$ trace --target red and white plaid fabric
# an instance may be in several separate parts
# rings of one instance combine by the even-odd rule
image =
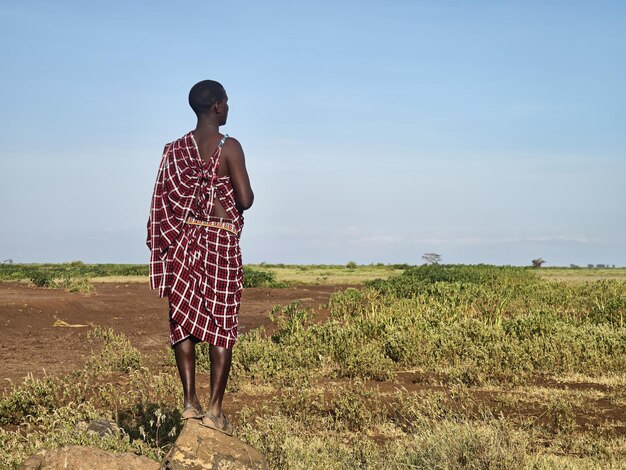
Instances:
[[[229,177],[216,177],[222,145],[229,136],[224,137],[208,163],[200,157],[192,131],[179,139],[165,146],[154,190],[148,224],[147,244],[151,251],[150,264],[150,288],[159,290],[159,296],[169,298],[170,310],[170,338],[172,345],[190,336],[220,346],[230,348],[234,345],[237,335],[238,314],[243,284],[243,274],[239,239],[243,226],[243,218],[236,208],[233,188]],[[214,227],[186,224],[187,217],[222,222],[227,220],[213,217],[214,195],[225,209],[237,233]]]

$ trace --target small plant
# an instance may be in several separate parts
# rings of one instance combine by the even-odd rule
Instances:
[[[141,355],[137,349],[132,346],[127,338],[122,334],[117,334],[110,328],[103,328],[96,325],[92,331],[88,333],[87,338],[103,339],[104,343],[100,355],[93,354],[87,362],[87,367],[94,371],[99,373],[106,372],[128,372],[141,368]]]
[[[67,292],[84,293],[89,293],[94,291],[94,286],[87,277],[83,276],[78,276],[74,277],[69,275],[66,275],[58,286],[64,288]]]
[[[571,433],[577,426],[575,418],[576,416],[574,411],[571,405],[561,398],[557,397],[549,403],[547,411],[548,422],[548,426],[551,431],[557,434],[561,433],[564,434]]]

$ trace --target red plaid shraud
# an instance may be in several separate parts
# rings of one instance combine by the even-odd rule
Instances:
[[[150,261],[150,288],[158,289],[159,297],[169,297],[170,340],[172,345],[190,336],[222,347],[231,348],[237,339],[238,314],[243,286],[243,273],[239,239],[243,226],[243,218],[236,208],[233,188],[229,176],[218,177],[217,173],[222,146],[228,137],[224,137],[208,163],[201,158],[192,131],[181,138],[165,146],[158,173],[152,199],[148,228],[147,244],[151,252]],[[221,223],[231,222],[235,232],[218,227],[185,223],[190,218]],[[215,196],[229,215],[230,220],[212,217]]]

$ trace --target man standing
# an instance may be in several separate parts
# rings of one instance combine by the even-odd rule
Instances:
[[[148,246],[151,250],[150,267],[150,287],[169,299],[170,338],[183,387],[184,398],[183,419],[199,419],[203,425],[230,435],[234,431],[222,411],[222,402],[231,365],[232,349],[237,337],[238,315],[243,285],[243,273],[239,240],[243,226],[243,211],[251,207],[254,197],[250,184],[242,148],[237,140],[219,132],[219,127],[226,123],[229,109],[227,94],[220,83],[206,79],[194,85],[189,94],[189,103],[198,118],[196,128],[179,139],[165,146],[154,190],[148,224]],[[203,413],[195,388],[195,343],[206,340],[210,345],[210,398],[207,412]]]

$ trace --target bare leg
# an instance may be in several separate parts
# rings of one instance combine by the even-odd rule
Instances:
[[[218,417],[222,414],[222,402],[227,383],[232,360],[232,349],[229,349],[213,345],[210,345],[210,384],[211,394],[208,412]]]
[[[195,384],[195,367],[196,363],[195,346],[195,342],[190,337],[175,344],[174,348],[176,361],[183,388],[184,398],[184,408],[192,407],[201,412],[202,409],[196,393]]]

